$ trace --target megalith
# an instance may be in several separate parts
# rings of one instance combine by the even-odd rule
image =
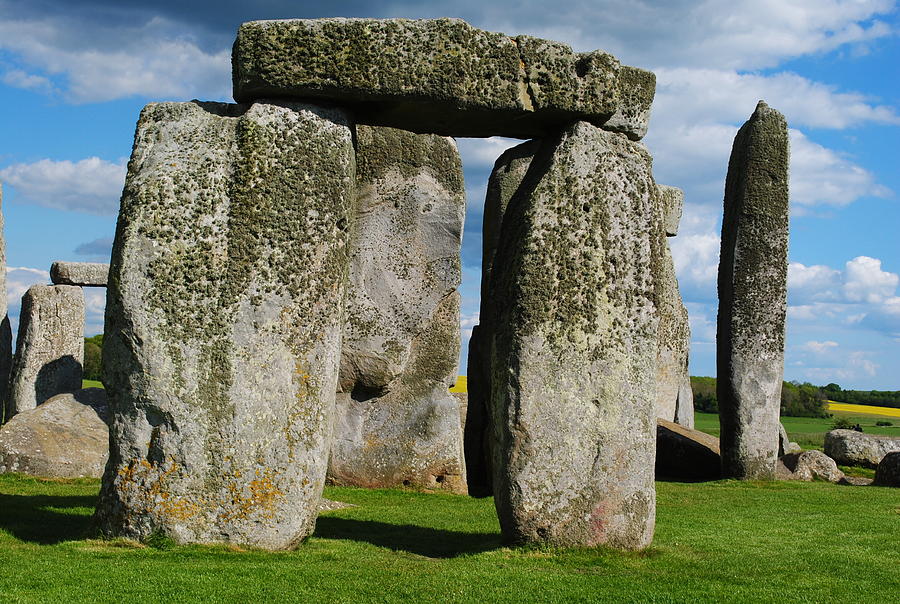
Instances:
[[[783,373],[787,280],[788,216],[788,138],[786,121],[781,114],[760,101],[754,113],[736,134],[729,163],[725,189],[718,285],[719,302],[717,336],[717,393],[720,421],[723,476],[748,479],[773,479],[777,462],[780,401]]]
[[[64,284],[91,287],[107,287],[109,263],[66,262],[57,261],[51,265],[51,281],[55,284]]]
[[[567,44],[525,36],[515,36],[480,30],[459,19],[360,19],[330,18],[246,22],[240,26],[232,54],[234,98],[240,102],[276,97],[327,98],[353,109],[355,117],[363,123],[455,136],[509,136],[527,138],[552,134],[576,120],[585,120],[638,140],[646,133],[655,87],[654,73],[622,65],[615,57],[601,51],[575,53]]]
[[[313,531],[325,478],[338,373],[353,202],[354,164],[352,128],[344,111],[297,102],[264,102],[242,105],[196,102],[149,104],[141,113],[121,204],[109,275],[103,365],[112,416],[110,458],[105,472],[96,517],[103,534],[142,539],[160,533],[180,543],[238,543],[273,550],[293,547]]]
[[[496,307],[490,322],[491,395],[489,400],[493,486],[503,536],[512,543],[541,542],[569,546],[603,545],[637,550],[651,543],[655,517],[655,371],[658,328],[655,282],[662,256],[662,218],[652,174],[650,154],[643,145],[585,122],[577,122],[554,138],[543,141],[521,184],[507,205],[493,263],[489,298]]]
[[[460,342],[459,317],[460,248],[466,201],[460,157],[453,139],[382,127],[358,126],[355,231],[350,253],[350,271],[334,435],[328,477],[335,483],[370,487],[413,486],[462,492],[466,490],[459,405],[447,388],[456,378]]]
[[[2,183],[0,183],[0,295],[0,333],[0,417],[0,425],[8,418],[6,415],[10,375],[12,364],[12,339],[11,328],[8,315],[8,306],[6,282],[6,262],[4,224],[4,219],[2,211]]]
[[[35,407],[55,395],[80,390],[82,385],[85,310],[82,290],[78,287],[63,285],[34,285],[23,295],[15,354],[11,375],[6,417],[10,418],[18,413]]]
[[[491,318],[497,307],[490,297],[491,277],[505,211],[513,195],[519,188],[541,143],[539,139],[525,142],[505,151],[496,161],[488,181],[483,216],[481,289],[479,323],[473,329],[468,348],[467,371],[468,408],[464,430],[464,444],[469,494],[476,497],[484,497],[493,495],[490,444],[490,421],[488,402],[490,397],[492,368],[489,345],[492,337],[492,327]]]
[[[658,307],[660,319],[656,371],[656,417],[674,422],[693,428],[693,400],[690,384],[689,370],[690,332],[688,313],[681,298],[671,250],[667,240],[661,243],[663,256],[659,266],[660,272],[656,280]],[[675,187],[656,185],[663,214],[664,233],[667,238],[676,236],[683,206],[683,192]]]

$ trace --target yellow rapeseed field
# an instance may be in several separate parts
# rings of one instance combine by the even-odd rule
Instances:
[[[879,415],[900,418],[900,409],[894,408],[876,406],[852,404],[828,401],[828,410],[852,413],[856,414],[875,415]]]
[[[458,376],[456,384],[450,388],[450,393],[467,393],[467,376]]]

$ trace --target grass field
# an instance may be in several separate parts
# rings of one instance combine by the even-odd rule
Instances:
[[[99,381],[89,380],[82,380],[82,388],[104,388],[103,384]]]
[[[0,475],[0,555],[3,561],[0,586],[3,602],[232,602],[283,601],[360,602],[779,602],[890,602],[900,591],[900,543],[897,539],[900,505],[897,490],[875,487],[843,487],[825,483],[658,483],[657,530],[651,549],[635,554],[602,550],[502,547],[492,502],[460,496],[384,490],[328,488],[325,496],[359,506],[321,515],[315,535],[294,552],[269,553],[213,547],[144,546],[91,539],[90,517],[98,488],[97,481],[47,481]]]

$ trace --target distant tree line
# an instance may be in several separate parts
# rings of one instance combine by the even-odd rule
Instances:
[[[90,380],[101,381],[101,360],[103,339],[103,335],[100,334],[89,338],[85,338],[84,345],[84,353],[83,376],[84,380]]]
[[[826,418],[830,416],[826,407],[828,397],[824,389],[809,383],[783,382],[781,394],[780,416]],[[716,390],[716,378],[691,376],[691,383],[694,396],[694,407],[696,411],[712,413],[718,413],[718,404]]]
[[[871,390],[867,391],[859,390],[843,390],[838,384],[830,383],[822,388],[828,399],[833,401],[854,404],[880,406],[896,408],[900,408],[900,391],[883,391]]]

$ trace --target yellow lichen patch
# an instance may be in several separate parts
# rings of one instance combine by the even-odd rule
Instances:
[[[229,522],[235,520],[245,520],[250,518],[271,520],[275,517],[278,501],[284,497],[284,493],[276,484],[277,473],[270,469],[256,469],[254,478],[245,484],[240,484],[235,481],[230,482],[227,486],[231,499],[229,508],[218,515],[219,519],[224,522]]]
[[[120,491],[126,494],[129,498],[138,503],[138,509],[147,510],[160,516],[174,520],[185,521],[199,513],[201,508],[197,503],[180,496],[174,496],[167,490],[166,483],[168,478],[179,470],[179,465],[170,457],[169,468],[164,468],[160,465],[152,463],[145,458],[131,460],[127,466],[120,469],[118,473],[118,484]]]

